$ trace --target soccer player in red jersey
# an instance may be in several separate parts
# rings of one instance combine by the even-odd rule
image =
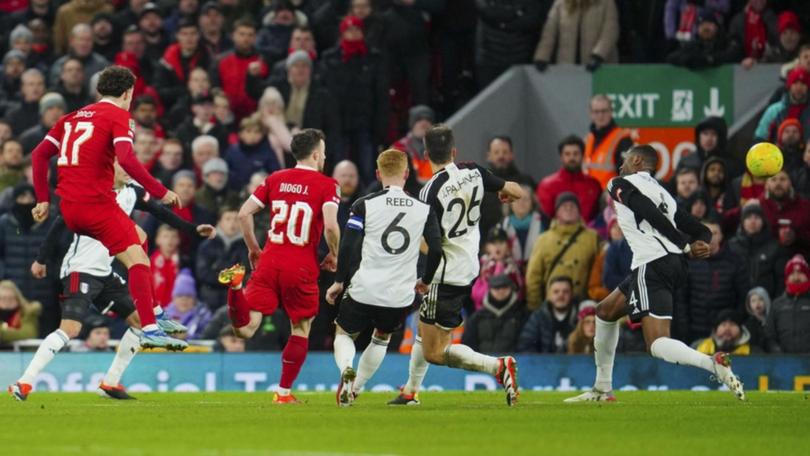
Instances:
[[[128,270],[129,286],[142,326],[141,346],[181,350],[187,347],[186,342],[168,336],[158,328],[154,314],[150,264],[135,224],[116,202],[116,195],[113,190],[115,159],[130,176],[144,187],[149,194],[167,204],[176,205],[180,203],[179,197],[152,177],[138,162],[133,151],[134,122],[128,114],[136,79],[130,70],[119,66],[110,66],[101,73],[96,88],[102,100],[61,117],[32,153],[34,187],[38,203],[32,211],[35,221],[43,221],[49,214],[50,197],[47,178],[49,159],[58,154],[56,194],[61,198],[60,207],[64,222],[70,230],[79,235],[86,235],[100,241]]]
[[[292,333],[282,353],[282,371],[278,390],[273,400],[277,403],[293,403],[297,401],[290,391],[307,355],[310,326],[318,311],[319,301],[317,248],[323,233],[328,245],[329,253],[321,264],[322,268],[334,271],[340,235],[337,214],[340,197],[339,185],[335,180],[322,174],[325,157],[324,134],[318,130],[306,129],[294,136],[291,145],[292,154],[298,162],[295,168],[278,171],[269,176],[240,209],[239,220],[249,252],[249,257],[253,274],[243,290],[242,283],[246,269],[239,264],[220,272],[219,282],[230,286],[228,297],[229,314],[237,336],[250,339],[261,323],[263,316],[271,314],[281,305],[291,320]],[[254,233],[253,215],[266,208],[272,212],[267,242],[262,253]]]

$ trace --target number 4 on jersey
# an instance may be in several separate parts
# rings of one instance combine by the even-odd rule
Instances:
[[[56,164],[59,166],[75,166],[79,164],[80,146],[92,137],[94,127],[91,122],[80,122],[76,123],[75,130],[70,122],[64,122],[64,131],[61,143],[60,154]],[[71,141],[71,136],[73,132],[81,134]],[[70,157],[67,155],[70,150]]]

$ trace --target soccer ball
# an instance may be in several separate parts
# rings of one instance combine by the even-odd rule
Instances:
[[[783,155],[780,149],[772,143],[762,142],[752,146],[747,153],[746,158],[746,165],[751,174],[756,177],[769,177],[774,175],[781,171],[783,164]]]

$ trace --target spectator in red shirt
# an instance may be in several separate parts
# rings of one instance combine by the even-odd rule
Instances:
[[[249,66],[260,66],[259,74],[261,78],[265,78],[269,72],[267,66],[262,60],[255,47],[256,37],[256,25],[248,19],[240,19],[235,22],[232,36],[234,44],[234,50],[225,54],[216,61],[212,74],[212,81],[214,86],[218,86],[222,88],[230,101],[233,112],[238,121],[257,110],[257,102],[246,93],[246,79]]]
[[[197,67],[208,68],[210,64],[208,54],[204,47],[200,45],[200,35],[197,23],[191,19],[185,18],[179,22],[176,38],[177,43],[171,45],[166,49],[155,73],[155,85],[162,100],[168,106],[173,106],[177,100],[186,94],[186,85],[192,71]]]
[[[781,245],[787,248],[793,253],[801,253],[806,256],[810,251],[810,201],[796,195],[789,176],[784,170],[767,180],[766,187],[766,193],[758,199],[769,225],[779,240]]]
[[[167,225],[161,225],[157,231],[156,242],[157,248],[150,258],[151,267],[153,276],[154,293],[157,304],[166,307],[172,300],[172,292],[175,280],[179,271],[180,265],[179,249],[180,243],[180,238],[177,230]]]
[[[582,216],[585,222],[590,222],[597,214],[599,206],[599,199],[601,192],[601,186],[598,180],[584,173],[582,169],[584,146],[582,139],[574,135],[569,135],[558,144],[558,152],[563,166],[556,172],[544,178],[537,187],[536,192],[542,213],[549,219],[555,215],[554,206],[557,196],[564,192],[571,192],[576,195],[580,203]]]

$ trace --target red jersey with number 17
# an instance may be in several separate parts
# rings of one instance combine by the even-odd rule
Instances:
[[[122,141],[134,142],[134,123],[131,119],[129,112],[106,100],[103,100],[63,116],[51,129],[45,138],[59,148],[57,163],[57,193],[63,200],[76,203],[87,203],[110,202],[115,204],[115,195],[113,191],[114,175],[115,143]]]
[[[274,266],[287,269],[300,268],[314,275],[318,275],[317,249],[324,229],[323,206],[327,204],[339,205],[340,201],[340,189],[337,181],[311,168],[300,165],[295,168],[278,171],[268,176],[263,184],[256,189],[251,198],[254,202],[271,211],[270,226],[267,239],[260,263],[261,267]]]

